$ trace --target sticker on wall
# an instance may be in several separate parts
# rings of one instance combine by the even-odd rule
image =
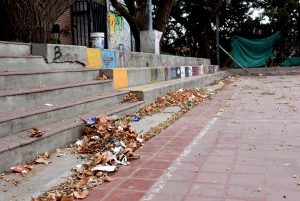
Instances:
[[[185,67],[185,77],[189,77],[189,67]]]
[[[213,74],[214,72],[214,66],[210,65],[209,67],[208,65],[208,74]]]
[[[178,70],[174,67],[171,67],[170,69],[171,79],[176,79],[177,78],[177,74],[176,70]]]
[[[181,68],[180,67],[176,67],[176,78],[180,78],[181,76]]]
[[[192,70],[193,76],[199,75],[199,67],[192,67]]]
[[[116,65],[115,52],[110,50],[102,50],[102,64],[103,68],[114,68]]]
[[[180,68],[181,72],[181,76],[179,77],[183,78],[186,77],[185,68],[186,67],[182,66]]]
[[[199,74],[201,75],[205,74],[204,70],[204,66],[202,65],[200,66],[199,67]]]
[[[193,73],[192,66],[190,66],[188,67],[189,77],[193,76]]]

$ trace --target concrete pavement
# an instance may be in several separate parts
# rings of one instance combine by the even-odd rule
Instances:
[[[299,113],[300,105],[300,83],[299,76],[275,76],[261,77],[242,77],[212,99],[191,110],[187,114],[150,141],[138,152],[142,155],[142,159],[132,162],[128,167],[122,167],[114,176],[116,181],[102,185],[91,191],[86,200],[131,200],[159,200],[166,201],[170,200],[231,201],[278,201],[282,200],[297,201],[300,195],[300,168],[300,158],[299,154],[300,148],[300,117]]]

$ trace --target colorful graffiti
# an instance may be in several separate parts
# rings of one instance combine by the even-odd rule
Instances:
[[[130,27],[126,20],[123,17],[110,12],[107,17],[109,26],[109,40],[111,47],[111,49],[120,50],[125,50],[130,51],[131,49],[131,38]]]
[[[115,52],[110,50],[102,50],[102,68],[113,68],[117,65],[116,64]]]

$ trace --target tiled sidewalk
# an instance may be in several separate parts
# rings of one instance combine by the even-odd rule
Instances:
[[[299,146],[300,142],[300,116],[298,111],[300,107],[300,84],[299,77],[293,76],[279,77],[265,77],[242,78],[212,99],[195,108],[146,144],[143,148],[137,151],[142,155],[142,159],[134,161],[128,166],[120,168],[118,172],[113,176],[117,180],[110,183],[106,183],[94,189],[85,200],[97,201],[102,200],[122,200],[126,201],[143,200],[174,201],[179,200],[212,201],[275,201],[286,200],[295,201],[300,200],[300,188],[297,184],[300,180]]]

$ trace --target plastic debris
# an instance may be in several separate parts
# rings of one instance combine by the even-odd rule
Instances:
[[[11,172],[23,174],[26,173],[32,169],[32,166],[26,165],[20,165],[18,166],[9,168],[13,171]]]
[[[44,106],[52,107],[54,105],[50,103],[47,103],[43,105],[46,105]]]
[[[96,140],[100,139],[100,137],[98,136],[92,136],[91,139]]]
[[[87,125],[92,125],[96,123],[97,118],[95,117],[90,117],[92,118],[87,118],[84,120]]]
[[[99,171],[110,172],[114,172],[116,170],[117,166],[105,166],[100,165],[96,166],[90,170],[95,171]]]
[[[84,144],[84,141],[83,140],[79,140],[79,139],[74,143],[78,146],[80,146]]]
[[[141,117],[137,116],[132,116],[131,120],[133,121],[137,121],[141,120]]]

